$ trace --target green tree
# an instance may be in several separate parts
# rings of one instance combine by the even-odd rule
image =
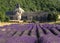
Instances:
[[[53,19],[53,15],[49,13],[47,17],[48,22],[49,21],[52,21]]]

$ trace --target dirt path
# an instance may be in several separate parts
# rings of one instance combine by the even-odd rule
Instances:
[[[15,24],[29,24],[27,23],[12,23],[4,22],[0,22],[0,26],[8,25]],[[56,24],[56,23],[60,24],[60,21],[55,21],[57,22],[51,22],[39,23],[42,24],[46,24],[44,23],[48,24],[46,23],[51,24]]]
[[[13,24],[17,24],[15,23],[10,23],[4,22],[0,22],[0,26],[8,25]]]
[[[23,24],[21,25],[25,24],[29,24],[27,23],[12,23],[4,22],[0,22],[0,26],[8,25],[15,24]]]

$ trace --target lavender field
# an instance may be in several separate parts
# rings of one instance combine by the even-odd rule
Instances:
[[[22,24],[24,25],[20,24],[14,24],[2,26],[0,26],[0,43],[60,43],[60,25],[56,24],[36,24],[38,23],[34,24],[36,23],[32,23],[30,24]]]

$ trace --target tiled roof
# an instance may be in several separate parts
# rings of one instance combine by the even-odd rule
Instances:
[[[47,12],[27,12],[23,13],[23,16],[27,16],[25,15],[30,16],[36,16],[39,15],[37,16],[41,15],[39,16],[47,15],[49,13]]]

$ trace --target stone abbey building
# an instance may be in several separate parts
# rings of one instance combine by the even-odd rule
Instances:
[[[19,4],[16,4],[15,9],[12,11],[10,11],[6,12],[6,15],[10,17],[10,20],[21,20],[22,13],[24,13],[24,11],[22,8],[21,9]]]
[[[6,16],[7,14],[10,18],[10,20],[29,20],[30,21],[35,20],[42,21],[46,21],[47,20],[48,12],[26,12],[21,8],[19,4],[18,4],[14,7],[16,8],[12,11],[10,11],[6,12]]]

